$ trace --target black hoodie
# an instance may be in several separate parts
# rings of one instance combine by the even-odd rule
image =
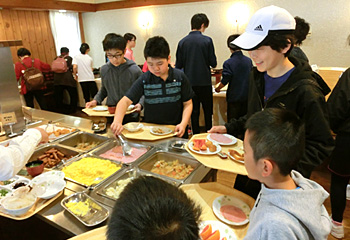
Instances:
[[[330,91],[329,87],[317,73],[313,72],[308,63],[300,61],[290,56],[289,60],[294,64],[295,68],[289,77],[275,93],[264,104],[264,94],[265,88],[264,73],[260,72],[255,68],[252,70],[249,83],[248,104],[248,108],[247,115],[237,120],[235,119],[225,124],[228,133],[235,135],[243,134],[245,129],[244,125],[247,119],[253,114],[266,108],[282,108],[290,110],[296,113],[303,121],[305,125],[306,141],[305,153],[298,165],[296,170],[302,173],[305,177],[309,177],[313,169],[324,161],[330,155],[334,145],[329,126],[327,110],[325,101],[325,97]]]

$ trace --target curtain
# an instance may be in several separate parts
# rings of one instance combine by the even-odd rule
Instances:
[[[74,12],[69,12],[63,13],[54,11],[50,11],[50,23],[52,32],[54,39],[55,44],[57,53],[57,55],[60,55],[60,51],[61,47],[65,47],[69,48],[70,52],[70,56],[74,57],[76,55],[80,53],[79,49],[81,44],[81,39],[79,23],[79,18],[78,13]]]

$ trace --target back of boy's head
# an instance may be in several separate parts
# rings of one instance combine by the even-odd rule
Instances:
[[[160,36],[156,36],[147,40],[144,50],[144,56],[147,61],[148,56],[149,57],[154,58],[164,58],[168,59],[168,58],[170,54],[170,48],[168,43],[165,39],[165,38]]]
[[[296,41],[294,42],[298,45],[302,45],[301,44],[306,38],[309,32],[310,28],[310,24],[305,21],[306,20],[297,16],[295,18],[296,23],[295,36]]]
[[[182,190],[158,178],[147,176],[143,176],[134,180],[126,186],[116,202],[107,230],[107,240],[127,240],[131,239],[146,240],[161,240],[165,239],[170,240],[199,240],[199,229],[198,224],[201,213],[201,209],[191,200],[187,196]]]
[[[25,48],[21,48],[17,50],[17,56],[20,57],[27,56],[25,55],[31,56],[31,52],[27,49]]]
[[[240,34],[232,34],[234,35],[230,35],[227,40],[227,45],[231,50],[236,51],[241,49],[235,45],[234,45],[230,43],[236,39],[236,38],[240,36]]]
[[[248,24],[244,33],[239,37],[235,39],[232,43],[242,49],[250,51],[258,48],[262,46],[270,46],[274,50],[280,52],[286,47],[290,44],[290,48],[284,55],[287,57],[290,53],[293,47],[294,43],[295,20],[291,14],[286,10],[282,8],[278,7],[272,5],[272,6],[265,7],[260,9],[253,15]]]
[[[125,32],[124,37],[126,41],[130,41],[134,39],[135,40],[136,40],[136,36],[134,34],[130,33],[126,33]]]
[[[86,43],[82,43],[80,48],[80,52],[83,54],[86,54],[86,51],[90,49],[88,44]]]
[[[68,54],[69,53],[69,49],[66,47],[62,47],[60,50],[61,55]]]
[[[106,51],[113,49],[117,49],[123,51],[125,50],[127,42],[125,38],[118,34],[112,33],[108,33],[110,34],[107,34],[102,42],[103,46],[103,50]]]
[[[197,14],[195,14],[191,19],[191,29],[193,30],[197,30],[201,28],[201,27],[203,23],[205,28],[207,28],[209,25],[209,20],[205,13],[199,13]]]
[[[294,169],[304,153],[305,149],[305,134],[304,125],[295,113],[284,109],[272,108],[268,108],[263,111],[258,112],[252,115],[248,120],[246,124],[246,128],[250,135],[250,141],[249,143],[252,148],[254,155],[254,159],[257,163],[258,159],[267,158],[275,162],[279,169],[281,175],[286,176]]]

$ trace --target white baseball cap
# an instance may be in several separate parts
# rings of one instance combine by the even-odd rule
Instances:
[[[251,50],[258,46],[270,33],[275,32],[279,32],[283,31],[292,33],[295,29],[295,25],[296,25],[294,17],[286,10],[282,8],[275,6],[271,5],[260,9],[253,15],[248,24],[243,34],[230,43],[235,45],[245,50]]]

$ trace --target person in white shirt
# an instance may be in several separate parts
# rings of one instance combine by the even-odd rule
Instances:
[[[44,129],[40,128],[32,128],[34,129],[29,129],[21,136],[19,136],[8,141],[3,144],[0,144],[0,181],[8,180],[18,173],[24,166],[34,151],[36,146],[41,142],[48,142],[48,135]]]
[[[75,80],[77,80],[80,84],[82,89],[85,102],[86,103],[88,102],[97,94],[98,90],[96,83],[94,79],[93,68],[93,62],[92,58],[87,54],[90,50],[89,45],[86,43],[82,43],[80,49],[81,54],[77,55],[73,58],[73,73]]]

